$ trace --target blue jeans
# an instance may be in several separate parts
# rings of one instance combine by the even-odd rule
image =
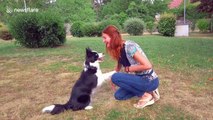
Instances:
[[[148,76],[141,76],[133,74],[124,73],[120,72],[113,74],[111,80],[112,78],[112,82],[119,87],[117,91],[116,91],[114,95],[115,99],[120,100],[125,100],[131,98],[135,96],[142,97],[145,92],[149,92],[153,91],[158,88],[159,84],[159,82],[158,78],[156,78],[152,80],[150,80]]]

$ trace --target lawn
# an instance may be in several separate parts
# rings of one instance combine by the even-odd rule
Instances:
[[[0,111],[0,116],[1,120],[9,120],[13,119],[18,120],[48,120],[83,120],[143,120],[158,119],[162,120],[167,119],[175,120],[186,119],[209,119],[213,118],[213,106],[212,99],[213,101],[213,81],[209,79],[213,78],[213,38],[198,37],[196,38],[191,37],[189,38],[184,37],[178,38],[173,37],[151,36],[124,36],[125,39],[129,39],[135,41],[140,44],[153,64],[155,70],[159,76],[160,80],[160,84],[159,91],[162,98],[153,105],[141,110],[133,108],[133,104],[137,102],[138,98],[134,98],[126,101],[116,101],[113,96],[113,92],[110,87],[109,83],[104,84],[94,97],[94,109],[87,111],[79,111],[77,112],[67,111],[59,115],[54,116],[41,113],[42,108],[53,103],[65,103],[69,98],[70,90],[78,77],[82,68],[85,55],[85,48],[89,47],[97,51],[105,52],[105,47],[100,37],[86,38],[69,38],[65,45],[55,48],[48,48],[32,49],[24,48],[14,44],[16,41],[6,41],[0,40],[0,92],[1,96],[0,101],[1,106]],[[115,63],[106,53],[105,60],[102,64],[101,62],[102,71],[105,72],[111,71],[114,67]]]

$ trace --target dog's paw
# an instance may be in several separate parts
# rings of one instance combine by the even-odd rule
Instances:
[[[103,74],[104,80],[110,80],[113,74],[117,72],[115,71],[110,71],[112,72],[108,72]]]
[[[94,108],[92,106],[88,106],[84,108],[86,109],[84,110],[90,110]]]
[[[50,113],[55,107],[55,105],[51,105],[51,106],[46,107],[42,109],[42,113]]]

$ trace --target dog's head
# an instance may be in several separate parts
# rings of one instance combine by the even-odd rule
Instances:
[[[89,67],[90,69],[94,68],[95,69],[99,69],[99,62],[102,62],[103,60],[104,54],[103,53],[99,53],[96,51],[89,49],[91,48],[86,48],[86,56],[85,60],[86,58],[85,62],[85,66],[88,70]]]
[[[86,61],[90,63],[98,62],[102,62],[103,61],[103,57],[104,57],[103,53],[99,53],[96,51],[91,50],[90,48],[86,48]]]

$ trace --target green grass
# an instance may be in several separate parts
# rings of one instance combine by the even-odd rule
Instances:
[[[191,117],[193,116],[187,115],[187,112],[183,110],[179,109],[181,108],[176,108],[171,105],[166,105],[161,108],[163,112],[159,112],[156,118],[158,120],[163,120],[167,119],[176,120],[192,120],[196,118]]]
[[[194,69],[199,68],[209,69],[213,68],[213,64],[211,64],[213,61],[213,39],[197,38],[180,38],[168,37],[152,36],[144,37],[138,36],[136,37],[127,37],[124,39],[129,39],[135,41],[140,45],[141,45],[143,49],[146,53],[148,57],[153,63],[155,65],[159,65],[163,67],[168,67],[174,70]],[[69,57],[76,61],[83,61],[84,57],[84,52],[86,47],[90,47],[98,51],[105,52],[105,47],[103,43],[101,38],[93,37],[95,38],[72,38],[63,46],[56,48],[50,48],[30,49],[21,47],[14,44],[14,42],[1,42],[0,47],[0,55],[3,57],[25,57],[58,56]],[[105,67],[115,65],[110,62],[106,62],[102,65]],[[108,56],[105,58],[107,59],[110,57]]]
[[[142,46],[148,56],[154,63],[162,66],[168,66],[172,69],[184,69],[191,68],[189,69],[198,68],[212,68],[213,64],[211,64],[213,60],[213,39],[211,40],[204,39],[200,38],[182,38],[162,37],[133,37],[129,39],[133,39]]]
[[[47,48],[31,49],[22,47],[14,44],[15,41],[0,41],[0,92],[3,96],[0,101],[3,106],[0,110],[4,111],[4,113],[0,114],[4,119],[11,118],[31,119],[60,119],[71,120],[75,119],[108,120],[148,120],[152,119],[163,120],[167,119],[172,120],[188,120],[197,119],[195,115],[192,114],[194,109],[198,108],[202,111],[205,111],[204,115],[209,112],[206,108],[209,104],[201,103],[199,100],[203,97],[208,102],[212,96],[212,81],[208,81],[208,78],[213,77],[212,71],[213,65],[213,38],[184,38],[153,36],[125,36],[124,39],[136,41],[141,46],[156,69],[158,74],[160,77],[160,91],[162,98],[154,105],[141,110],[136,109],[132,106],[136,101],[135,99],[122,102],[118,102],[113,99],[112,91],[106,86],[97,96],[93,111],[66,112],[57,116],[41,115],[40,110],[48,104],[55,103],[60,103],[67,100],[67,96],[70,91],[70,84],[74,82],[78,77],[79,73],[82,69],[85,56],[85,48],[88,47],[100,52],[105,52],[105,46],[100,37],[84,38],[72,38],[68,39],[65,45],[55,48]],[[108,71],[114,68],[115,63],[106,53],[105,60],[101,65],[103,71]],[[191,108],[185,108],[184,102]],[[192,103],[196,101],[196,105]],[[183,99],[187,96],[189,98]]]

